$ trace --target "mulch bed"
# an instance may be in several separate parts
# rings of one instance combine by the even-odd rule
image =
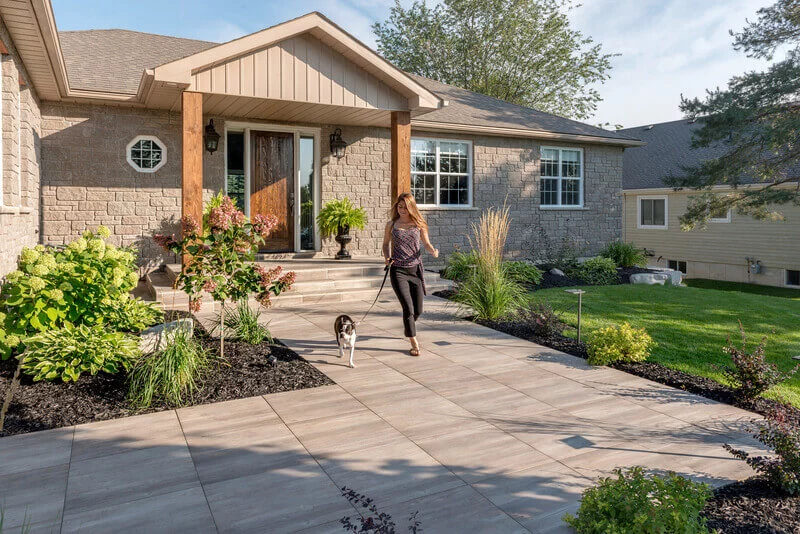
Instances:
[[[528,287],[533,291],[553,288],[588,285],[580,279],[572,278],[566,276],[554,275],[547,270],[543,272],[542,280],[538,285]],[[630,275],[640,273],[644,273],[659,272],[651,269],[637,267],[617,268],[617,271],[620,284],[630,284]]]
[[[167,410],[174,407],[155,403],[147,410],[132,410],[126,399],[127,387],[125,374],[111,375],[100,373],[96,376],[84,375],[75,383],[34,382],[24,375],[7,414],[4,432],[0,433],[0,437],[128,416]],[[289,348],[279,343],[254,346],[241,342],[225,340],[225,363],[212,367],[202,379],[202,387],[190,405],[205,404],[278,392],[329,385],[335,383]],[[0,362],[0,405],[11,381],[16,365],[16,359]],[[219,355],[219,341],[208,337],[197,325],[196,332],[202,344],[214,354]],[[272,354],[277,358],[276,365],[270,365],[266,359]]]
[[[709,519],[708,524],[709,529],[718,529],[719,534],[800,534],[800,496],[794,497],[777,492],[760,477],[753,477],[746,480],[721,487],[715,490],[714,496],[707,504],[702,513]],[[752,401],[740,401],[731,388],[708,378],[695,376],[654,362],[636,362],[632,363],[618,363],[610,366],[634,375],[699,395],[720,402],[736,406],[763,415],[782,404],[772,399],[758,398]],[[475,320],[478,324],[585,359],[588,357],[586,344],[575,339],[557,335],[544,338],[534,334],[530,327],[519,321],[499,321]],[[800,410],[790,405],[787,412],[800,426]],[[443,298],[451,298],[454,292],[450,290],[434,293]]]

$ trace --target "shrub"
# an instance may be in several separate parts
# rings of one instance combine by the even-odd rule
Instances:
[[[784,381],[789,378],[797,371],[798,367],[785,374],[780,372],[776,365],[767,362],[765,357],[766,335],[752,353],[747,351],[746,336],[740,321],[739,328],[742,340],[741,348],[737,348],[732,343],[729,335],[727,340],[728,346],[722,350],[731,356],[733,366],[722,368],[723,374],[733,385],[737,396],[746,400],[753,399],[771,387]]]
[[[504,207],[501,211],[491,208],[482,214],[478,225],[472,224],[473,235],[470,239],[476,261],[475,274],[469,277],[456,288],[455,300],[472,308],[476,318],[493,320],[510,315],[515,312],[524,301],[525,292],[521,285],[510,277],[502,267],[503,252],[510,224],[508,207]]]
[[[507,261],[502,264],[507,275],[513,280],[522,284],[533,285],[537,285],[541,282],[543,275],[542,271],[535,266],[525,261]]]
[[[620,241],[615,241],[610,243],[600,251],[600,256],[611,259],[617,267],[628,267],[639,266],[644,267],[647,262],[646,256],[643,250],[638,248],[632,243],[628,243]]]
[[[227,301],[240,302],[255,293],[257,301],[265,307],[271,306],[271,297],[289,289],[295,280],[295,272],[283,274],[280,266],[269,270],[261,266],[247,261],[253,258],[254,252],[277,224],[277,218],[273,216],[255,215],[252,222],[237,208],[229,197],[223,197],[221,192],[212,202],[206,216],[207,230],[202,230],[197,222],[189,216],[182,219],[184,234],[180,240],[176,240],[175,236],[155,235],[154,240],[167,250],[179,255],[188,255],[190,259],[176,280],[176,287],[182,288],[189,297],[189,310],[195,312],[200,310],[203,291],[210,293],[214,301],[221,303],[220,323],[220,355],[224,358],[224,321]]]
[[[467,253],[457,250],[448,257],[445,268],[442,274],[445,278],[459,282],[465,281],[468,277],[473,275],[477,266],[477,258],[474,250]]]
[[[707,533],[706,520],[699,515],[713,492],[708,484],[695,482],[671,472],[664,476],[646,475],[642,467],[634,466],[624,472],[620,469],[615,469],[616,477],[601,478],[596,486],[590,487],[583,492],[577,516],[565,515],[563,520],[582,534],[647,534],[661,532],[690,534],[697,533]]]
[[[555,311],[550,303],[545,301],[531,301],[528,306],[520,309],[518,313],[518,318],[532,329],[533,333],[542,337],[550,337],[554,335],[560,335],[563,331],[565,326],[561,319],[561,314]]]
[[[594,331],[590,335],[587,343],[588,347],[588,362],[592,365],[607,365],[618,361],[633,362],[646,360],[655,344],[652,339],[643,328],[639,329],[633,328],[627,322],[620,326],[616,325]]]
[[[571,277],[578,278],[590,285],[610,285],[617,284],[619,281],[614,261],[610,259],[601,257],[595,257],[587,260],[566,273]]]
[[[771,457],[759,456],[752,456],[747,452],[735,449],[728,444],[724,444],[724,448],[737,458],[746,461],[749,466],[766,477],[770,484],[792,495],[800,495],[800,427],[789,411],[788,407],[781,405],[768,413],[765,421],[758,423],[755,430],[754,437],[769,448],[776,455]]]
[[[253,310],[245,299],[238,303],[236,308],[227,313],[224,320],[224,325],[234,337],[251,345],[257,345],[266,340],[268,342],[272,344],[273,340],[269,331],[264,325],[259,324],[259,318],[262,314],[260,309]]]
[[[317,218],[321,235],[325,237],[337,234],[340,228],[348,233],[350,228],[363,229],[367,226],[367,216],[364,208],[356,208],[351,202],[349,198],[346,197],[340,200],[332,200],[326,203],[319,212]]]
[[[118,302],[118,306],[110,313],[106,319],[107,323],[112,329],[127,332],[139,332],[162,321],[164,312],[153,303],[146,302],[140,299],[132,298],[121,298]]]
[[[99,324],[105,322],[107,317],[113,315],[122,299],[127,299],[130,291],[136,286],[139,278],[135,263],[135,255],[131,250],[119,249],[105,241],[111,232],[101,225],[95,233],[88,231],[61,250],[39,246],[22,249],[17,270],[10,273],[0,288],[0,358],[7,359],[13,351],[19,353],[24,349],[23,339],[40,332],[60,328],[68,324]]]
[[[154,400],[160,400],[171,406],[180,406],[193,397],[199,386],[199,379],[203,371],[209,367],[211,361],[207,351],[185,330],[178,328],[166,334],[166,345],[161,349],[139,359],[133,367],[130,374],[128,397],[134,408],[148,408]]]
[[[53,381],[60,380],[64,382],[77,381],[82,373],[87,372],[93,376],[101,371],[114,375],[122,370],[128,370],[140,354],[137,341],[134,337],[118,332],[109,331],[102,325],[82,325],[74,326],[66,325],[65,327],[41,333],[27,339],[25,352],[18,357],[22,360],[22,370],[36,381],[44,380]]]
[[[565,236],[558,243],[552,240],[545,227],[540,227],[533,254],[535,262],[541,264],[546,264],[564,271],[574,268],[578,265],[578,258],[582,256],[588,243],[573,237]]]

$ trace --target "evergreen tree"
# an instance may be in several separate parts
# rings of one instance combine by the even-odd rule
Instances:
[[[758,11],[758,20],[749,23],[740,33],[730,32],[734,39],[734,47],[750,57],[772,60],[778,48],[788,47],[785,59],[773,63],[764,72],[750,72],[732,78],[725,90],[708,91],[704,99],[682,99],[680,108],[690,118],[697,118],[702,125],[694,134],[691,147],[720,147],[723,153],[720,157],[683,169],[684,175],[667,177],[664,181],[672,186],[698,189],[700,193],[692,198],[680,221],[684,230],[705,224],[710,217],[732,208],[758,219],[781,220],[784,215],[776,208],[789,204],[800,206],[800,191],[797,183],[800,170],[800,76],[800,0],[778,0],[776,4]],[[731,193],[714,194],[711,188],[718,185],[727,185],[735,188]],[[739,187],[744,183],[754,181],[755,186]]]
[[[572,0],[446,0],[433,7],[417,0],[406,10],[396,1],[387,21],[373,24],[380,54],[398,67],[409,72],[517,104],[568,117],[586,120],[596,108],[600,95],[590,84],[608,79],[611,54],[602,54],[600,45],[570,27],[567,14],[572,7]]]

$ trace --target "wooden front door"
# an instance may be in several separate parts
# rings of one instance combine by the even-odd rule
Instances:
[[[262,251],[275,252],[294,251],[294,220],[293,216],[294,200],[294,133],[251,131],[252,147],[250,209],[251,216],[258,214],[272,214],[278,218],[278,224],[262,247]]]

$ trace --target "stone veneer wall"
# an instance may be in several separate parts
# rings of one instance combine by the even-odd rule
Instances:
[[[540,170],[539,163],[539,149],[543,142],[535,140],[447,134],[446,138],[469,140],[473,142],[473,209],[426,208],[423,212],[428,223],[431,242],[446,256],[457,248],[468,249],[472,223],[478,222],[482,210],[507,202],[512,220],[506,255],[517,258],[537,258],[536,248],[559,248],[566,240],[585,256],[595,254],[606,244],[620,237],[622,218],[621,181],[623,148],[594,145],[578,145],[546,142],[546,146],[579,147],[584,151],[584,209],[541,209],[539,193]],[[370,222],[366,231],[356,231],[352,248],[362,254],[380,255],[383,232],[391,202],[388,196],[390,176],[389,129],[374,128],[342,127],[342,136],[348,143],[345,157],[339,161],[332,158],[323,167],[323,203],[332,198],[347,196],[367,210]],[[323,243],[323,253],[333,253],[339,246],[331,240]],[[433,133],[413,131],[413,137],[438,137]],[[441,263],[427,256],[427,264]],[[326,129],[322,132],[324,140],[330,132]]]
[[[4,24],[0,20],[0,37],[10,53],[2,56],[2,68],[0,74],[2,78],[2,173],[0,191],[0,278],[14,269],[21,249],[26,246],[31,247],[39,243],[40,220],[39,215],[39,184],[41,153],[40,137],[41,125],[40,103],[31,87],[28,75]]]
[[[149,238],[154,231],[176,231],[180,215],[180,114],[106,106],[47,104],[43,109],[43,242],[58,245],[101,223],[109,226],[118,245],[139,245],[144,257],[156,263],[175,259],[164,258]],[[544,210],[539,208],[539,141],[482,136],[446,136],[473,141],[473,209],[427,209],[424,213],[430,225],[431,240],[446,256],[458,247],[467,248],[471,222],[477,222],[481,210],[508,202],[513,220],[507,248],[508,256],[534,258],[534,248],[540,245],[541,232],[557,246],[566,238],[579,244],[587,256],[621,235],[621,197],[622,149],[592,145],[569,145],[584,148],[585,208],[578,210]],[[350,249],[360,255],[379,256],[390,204],[390,138],[388,128],[342,126],[342,136],[348,144],[345,157],[338,161],[329,155],[328,138],[335,125],[322,125],[320,138],[322,203],[346,196],[367,210],[369,225],[364,231],[356,231]],[[156,135],[167,145],[167,164],[154,174],[136,172],[126,161],[125,147],[136,135]],[[216,154],[204,154],[204,184],[207,196],[223,188],[224,142]],[[322,241],[322,256],[332,255],[339,247],[331,237]],[[224,119],[214,117],[218,132],[224,132]],[[413,132],[414,136],[435,137],[430,133]]]
[[[42,110],[43,163],[42,184],[43,242],[50,245],[62,244],[78,236],[86,229],[94,230],[98,225],[107,225],[112,233],[111,242],[119,246],[134,245],[140,250],[145,268],[152,268],[163,262],[175,262],[176,258],[166,254],[152,242],[153,232],[169,233],[178,232],[181,209],[181,113],[121,107],[75,104],[45,103]],[[137,135],[152,135],[158,137],[167,148],[167,162],[154,173],[137,172],[127,161],[125,148]],[[204,152],[204,190],[206,198],[223,188],[224,158],[224,142],[213,156]]]

